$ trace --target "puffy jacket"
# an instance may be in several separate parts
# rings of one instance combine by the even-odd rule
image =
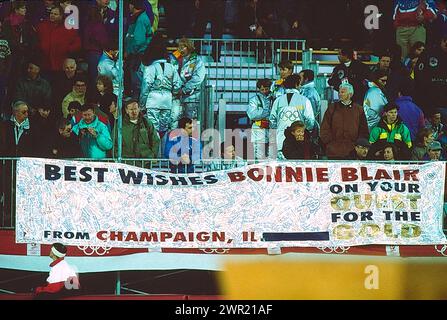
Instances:
[[[318,119],[320,118],[321,110],[321,99],[319,94],[315,87],[315,83],[316,82],[312,81],[308,83],[303,85],[299,88],[300,93],[304,96],[309,99],[312,105],[313,110],[315,118]]]
[[[97,69],[98,69],[98,74],[101,75],[109,77],[112,81],[113,87],[113,92],[117,97],[119,93],[119,71],[118,67],[117,62],[109,57],[107,53],[104,52],[99,61]]]
[[[381,119],[384,106],[388,103],[388,101],[385,95],[382,91],[377,85],[372,82],[368,83],[369,88],[365,96],[363,106],[366,118],[368,124],[368,128],[370,132],[376,126],[377,126]]]
[[[180,90],[182,84],[176,68],[165,60],[157,60],[150,65],[143,68],[143,78],[140,96],[140,105],[147,108],[162,109],[171,109],[172,105],[172,95]]]
[[[272,107],[272,96],[266,96],[258,92],[255,96],[250,99],[249,104],[247,110],[247,115],[253,123],[252,126],[251,138],[251,142],[256,143],[268,143],[268,128],[262,128],[260,121],[263,120],[268,120],[269,118]]]
[[[77,124],[73,127],[72,131],[79,137],[82,150],[84,157],[89,158],[99,159],[106,158],[107,154],[106,152],[112,149],[113,143],[107,126],[103,123],[96,116],[92,123],[88,124],[82,120]],[[95,138],[89,133],[85,131],[89,128],[94,128],[98,136]]]
[[[37,31],[40,49],[42,52],[43,62],[42,69],[45,70],[57,71],[61,70],[64,60],[72,54],[80,50],[81,48],[81,40],[76,30],[72,29],[66,29],[63,23],[59,24],[56,24],[49,21],[44,21],[38,25]]]
[[[380,124],[373,129],[370,134],[369,140],[372,144],[378,141],[385,141],[398,144],[405,144],[408,148],[412,147],[411,135],[409,130],[399,117],[398,117],[397,121],[391,125],[386,124],[384,118],[378,123]]]
[[[186,101],[191,100],[197,100],[200,91],[201,85],[204,80],[206,75],[206,71],[204,63],[196,53],[192,53],[187,57],[177,56],[171,55],[171,59],[170,61],[174,66],[178,68],[181,81],[182,81],[182,92]]]
[[[310,100],[300,94],[298,90],[294,89],[287,89],[287,93],[278,98],[274,101],[270,117],[270,129],[277,129],[277,146],[278,150],[282,149],[283,142],[285,138],[284,132],[292,123],[299,120],[304,122],[307,130],[312,130],[315,125],[315,118]]]
[[[426,23],[436,18],[437,14],[436,4],[434,0],[394,0],[394,7],[393,18],[395,27],[410,27],[417,26],[421,24],[417,19],[418,15],[422,15]]]

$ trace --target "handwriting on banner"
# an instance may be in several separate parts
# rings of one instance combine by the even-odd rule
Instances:
[[[384,234],[387,238],[415,238],[421,236],[421,228],[415,223],[401,223],[398,228],[393,222],[421,222],[421,214],[417,201],[421,199],[418,170],[392,170],[378,169],[373,173],[369,172],[367,167],[358,168],[341,168],[342,181],[352,183],[343,185],[335,184],[330,186],[330,192],[338,195],[331,197],[331,207],[339,212],[331,212],[331,222],[336,223],[344,223],[336,225],[333,231],[334,237],[341,240],[348,240],[357,236],[371,238]],[[364,194],[359,194],[359,185],[352,182],[359,181],[363,182],[372,180],[401,180],[410,182],[387,182],[373,181],[365,183],[370,193]],[[382,215],[380,220],[387,222],[382,224],[375,223],[374,214]],[[357,231],[350,223],[361,221],[361,227]],[[360,212],[352,211],[356,209],[365,210]],[[414,211],[402,211],[404,210],[416,210]]]

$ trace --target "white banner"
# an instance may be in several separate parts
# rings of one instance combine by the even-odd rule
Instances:
[[[240,248],[285,247],[328,247],[376,244],[403,245],[422,245],[447,243],[442,230],[443,201],[445,170],[445,162],[434,162],[423,165],[407,165],[349,162],[317,162],[311,163],[273,162],[208,173],[181,175],[143,169],[122,164],[23,158],[17,164],[17,208],[16,241],[20,243],[48,243],[60,242],[70,245],[93,245],[113,247]]]

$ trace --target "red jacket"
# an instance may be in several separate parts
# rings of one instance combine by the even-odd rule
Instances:
[[[39,24],[37,28],[39,43],[39,47],[41,51],[43,60],[42,68],[43,70],[58,71],[62,69],[63,61],[71,54],[81,49],[81,40],[76,30],[73,29],[69,30],[65,28],[64,24],[56,24],[49,21],[44,21]]]

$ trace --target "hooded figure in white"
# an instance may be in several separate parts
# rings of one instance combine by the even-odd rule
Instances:
[[[177,51],[176,51],[170,56],[170,60],[173,65],[177,67],[182,83],[182,87],[180,95],[180,102],[184,108],[184,116],[193,119],[197,119],[200,111],[199,108],[199,104],[201,91],[200,90],[206,74],[205,65],[195,51],[194,45],[190,39],[182,38],[179,42]]]
[[[159,44],[153,42],[148,48],[145,53],[143,64],[151,63],[148,65],[142,65],[143,78],[141,87],[140,102],[141,107],[146,109],[146,116],[152,123],[157,131],[163,134],[172,128],[172,123],[177,119],[173,119],[172,110],[172,106],[173,96],[178,93],[181,87],[181,81],[178,73],[175,67],[163,58],[167,56],[165,47]]]
[[[300,80],[299,76],[297,74],[293,74],[286,79],[284,85],[287,93],[279,97],[274,101],[269,120],[270,120],[270,129],[276,129],[276,142],[277,158],[282,161],[284,158],[281,151],[285,138],[285,130],[294,122],[299,120],[305,123],[306,130],[311,131],[315,125],[315,119],[311,102],[307,98],[300,94],[297,88],[299,84]]]
[[[373,128],[377,126],[381,120],[384,106],[388,103],[388,101],[383,91],[387,81],[388,75],[385,71],[381,70],[377,70],[372,76],[373,81],[368,83],[369,88],[365,95],[363,106],[368,126],[369,132],[371,132]]]

